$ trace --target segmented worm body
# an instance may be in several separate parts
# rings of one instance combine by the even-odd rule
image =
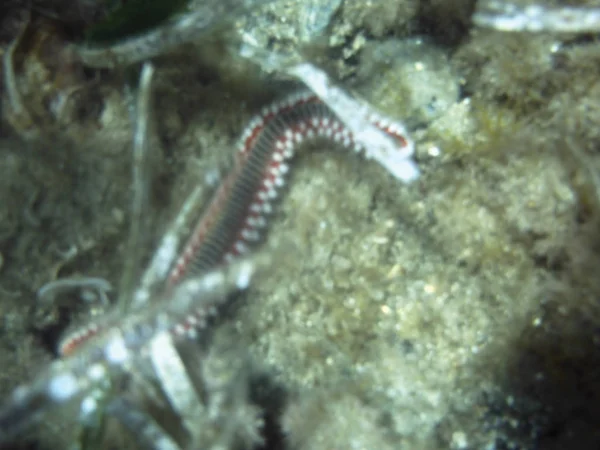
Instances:
[[[288,162],[305,142],[319,138],[324,138],[345,149],[361,151],[362,147],[355,142],[352,131],[345,126],[328,106],[311,92],[297,94],[264,109],[248,126],[242,136],[234,168],[221,185],[170,273],[169,284],[176,284],[188,272],[199,273],[231,260],[247,252],[252,245],[261,239],[267,223],[267,217],[272,211],[272,203],[278,195],[289,169]],[[402,125],[374,114],[370,120],[378,129],[394,138],[400,152],[409,144]]]

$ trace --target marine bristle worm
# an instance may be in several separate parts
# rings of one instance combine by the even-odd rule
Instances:
[[[266,108],[249,123],[242,135],[234,167],[215,194],[206,212],[198,224],[169,276],[169,283],[176,284],[188,270],[199,273],[246,253],[253,244],[260,240],[275,200],[289,170],[288,163],[299,149],[308,141],[322,138],[339,147],[358,152],[366,150],[364,143],[356,140],[353,132],[321,99],[311,92],[301,92],[293,95]],[[394,141],[399,154],[406,153],[410,142],[401,125],[373,114],[371,122],[381,134],[391,137]]]

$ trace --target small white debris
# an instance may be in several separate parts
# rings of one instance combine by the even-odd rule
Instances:
[[[451,447],[454,449],[460,450],[465,449],[468,447],[468,442],[466,434],[462,431],[457,431],[452,434],[452,438]]]
[[[49,383],[47,392],[54,402],[64,402],[75,396],[79,389],[78,380],[72,373],[63,373],[53,378]]]
[[[111,340],[105,348],[105,356],[108,361],[113,364],[122,364],[127,360],[129,356],[129,352],[122,337],[116,336]]]
[[[434,157],[438,157],[441,155],[441,151],[439,147],[435,145],[432,145],[427,148],[427,152],[429,156]]]
[[[80,407],[80,418],[84,420],[89,417],[96,412],[98,405],[96,399],[91,396],[86,396],[83,400]]]
[[[93,364],[88,370],[88,376],[91,380],[96,381],[100,381],[106,377],[107,373],[106,374],[106,369],[100,364]]]
[[[253,274],[253,266],[250,262],[245,262],[240,265],[239,273],[236,281],[236,285],[238,289],[242,290],[247,289],[249,285]]]

